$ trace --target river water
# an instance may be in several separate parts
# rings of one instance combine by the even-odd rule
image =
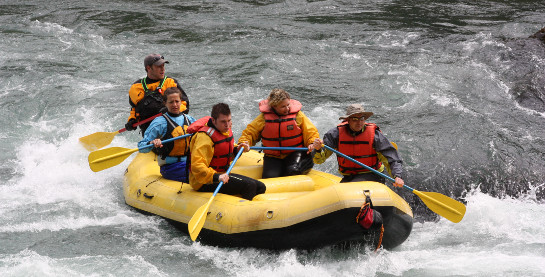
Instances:
[[[542,1],[263,1],[25,1],[5,0],[0,3],[0,127],[0,276],[453,276],[545,276],[545,133],[545,43],[528,37],[543,27],[545,14]],[[190,114],[197,118],[208,114],[212,105],[221,101],[228,103],[233,111],[235,137],[258,114],[257,103],[276,87],[284,88],[305,105],[303,110],[322,134],[335,125],[349,103],[361,103],[376,114],[368,120],[378,124],[386,136],[398,144],[406,168],[406,184],[419,190],[439,192],[468,204],[466,216],[458,225],[437,216],[409,191],[396,190],[412,207],[416,217],[413,232],[404,244],[391,250],[325,248],[314,251],[293,250],[278,252],[250,249],[219,248],[195,243],[161,218],[141,214],[125,204],[122,193],[123,172],[131,160],[96,174],[90,171],[87,160],[88,153],[78,142],[78,138],[95,132],[121,130],[129,114],[128,87],[144,75],[143,58],[150,53],[162,53],[169,62],[166,74],[179,80],[192,101]],[[141,135],[134,132],[117,135],[110,146],[134,148]],[[336,163],[331,159],[316,169],[336,173]]]

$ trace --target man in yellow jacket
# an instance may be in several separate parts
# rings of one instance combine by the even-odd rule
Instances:
[[[189,176],[190,185],[196,190],[202,192],[214,192],[220,181],[224,182],[219,192],[226,194],[235,195],[239,195],[248,200],[252,200],[254,196],[265,192],[266,186],[260,181],[242,175],[231,173],[230,175],[226,173],[232,160],[240,147],[244,147],[245,152],[249,151],[249,145],[246,143],[241,143],[237,146],[234,145],[234,140],[231,128],[232,124],[231,117],[231,113],[228,104],[220,103],[213,106],[211,116],[202,118],[191,124],[188,129],[188,133],[194,133],[190,143],[191,163],[191,168]]]
[[[303,147],[308,148],[308,152],[303,151],[283,150],[265,150],[264,164],[263,169],[263,178],[269,178],[305,174],[314,166],[310,153],[314,148],[313,141],[319,137],[318,131],[314,125],[310,120],[301,110],[302,106],[300,102],[290,98],[289,93],[282,89],[277,88],[272,90],[268,98],[259,103],[260,114],[246,127],[238,141],[240,143],[246,142],[253,147],[260,139],[264,147]]]
[[[144,64],[147,76],[134,82],[129,91],[129,102],[131,106],[131,110],[125,128],[130,131],[135,130],[134,124],[160,113],[164,106],[162,97],[165,90],[171,87],[177,87],[182,93],[182,100],[187,108],[183,113],[187,114],[189,109],[189,99],[177,80],[169,77],[165,76],[165,64],[169,62],[162,56],[158,54],[150,54],[144,58]],[[143,136],[150,122],[139,125]]]

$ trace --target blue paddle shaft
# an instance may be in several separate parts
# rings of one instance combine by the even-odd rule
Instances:
[[[172,138],[162,141],[162,145],[163,144],[179,139],[187,137],[193,135],[191,134],[186,134],[184,135]],[[138,148],[140,150],[152,147],[154,146],[153,144],[149,144]]]
[[[250,147],[250,149],[255,150],[284,150],[289,151],[287,150],[296,151],[308,151],[308,148],[300,147],[266,147],[252,146],[254,147]]]
[[[242,146],[234,159],[226,172],[226,174],[230,174],[230,173],[236,162],[241,155],[243,153],[244,149]],[[223,181],[221,181],[218,185],[213,194],[213,197],[217,194],[223,184]]]
[[[395,180],[391,177],[382,173],[348,156],[329,146],[324,144],[324,147],[329,150],[363,167],[373,172],[374,173],[386,178],[392,181],[393,182],[395,182]],[[404,187],[412,191],[414,190],[414,189],[405,185],[404,186]]]

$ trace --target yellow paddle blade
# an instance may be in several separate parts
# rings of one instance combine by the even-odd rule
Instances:
[[[139,150],[138,148],[133,149],[129,149],[120,147],[113,147],[105,149],[99,150],[90,153],[88,159],[90,167],[92,171],[97,172],[114,166],[119,164],[123,161],[133,153]]]
[[[90,135],[79,138],[80,143],[89,151],[93,151],[101,148],[106,146],[110,144],[115,136],[115,135],[119,134],[119,130],[114,132],[97,132]]]
[[[208,213],[208,211],[214,197],[214,194],[205,205],[203,205],[196,211],[191,219],[188,224],[188,228],[189,234],[193,242],[194,241],[195,241],[198,236],[198,235],[203,227],[204,223],[206,220],[206,216]]]
[[[465,214],[466,210],[466,206],[462,203],[444,195],[436,192],[421,192],[413,189],[413,193],[420,197],[421,200],[426,204],[429,209],[451,221],[455,223],[460,222],[463,218]]]
[[[394,146],[397,151],[398,149],[398,147],[396,143],[391,141],[389,142]]]

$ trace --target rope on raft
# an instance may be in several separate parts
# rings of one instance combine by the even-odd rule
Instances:
[[[382,223],[381,228],[381,230],[379,238],[378,244],[375,250],[376,253],[381,247],[382,243],[382,242],[384,231],[384,226]]]

